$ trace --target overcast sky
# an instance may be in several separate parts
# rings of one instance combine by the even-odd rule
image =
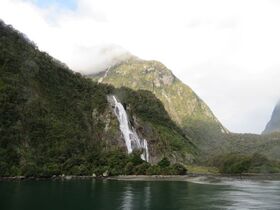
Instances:
[[[177,77],[194,89],[199,96],[207,103],[218,118],[228,129],[234,132],[241,132],[260,133],[269,119],[273,108],[280,97],[280,1],[275,0],[152,0],[9,0],[0,0],[0,18],[24,33],[38,45],[39,49],[46,51],[66,64],[74,70],[86,73],[97,71],[104,67],[104,63],[109,62],[112,56],[122,53],[122,49],[116,47],[110,50],[110,44],[121,46],[142,59],[155,59],[160,61],[170,68]]]

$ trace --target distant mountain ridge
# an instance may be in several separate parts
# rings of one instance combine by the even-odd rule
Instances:
[[[274,109],[270,120],[266,126],[265,131],[264,129],[263,134],[267,134],[275,132],[280,132],[280,100],[276,105]]]

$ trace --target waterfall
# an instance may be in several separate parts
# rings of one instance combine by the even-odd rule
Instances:
[[[148,146],[147,140],[146,142],[146,139],[143,139],[143,143],[142,148],[144,149],[144,153],[141,154],[141,157],[142,159],[147,161],[148,163],[149,159]]]
[[[126,111],[121,103],[117,101],[116,97],[112,96],[114,108],[114,112],[119,122],[119,126],[124,138],[128,153],[129,155],[135,149],[142,149],[143,151],[140,158],[148,162],[149,161],[148,144],[146,140],[147,139],[140,139],[137,134],[135,128],[131,126],[131,129],[129,124],[128,117]]]

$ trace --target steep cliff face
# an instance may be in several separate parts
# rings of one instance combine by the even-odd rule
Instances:
[[[263,134],[267,134],[275,132],[280,132],[280,100],[275,107],[274,109],[270,120],[266,126],[265,131],[264,129]]]
[[[174,162],[188,162],[193,160],[195,149],[190,141],[172,121],[169,117],[160,101],[151,92],[135,91],[125,88],[117,89],[109,85],[95,83],[77,73],[73,72],[64,65],[47,54],[38,50],[36,46],[23,35],[0,21],[0,165],[0,176],[21,175],[34,175],[73,174],[80,175],[91,174],[95,171],[106,170],[113,167],[119,166],[118,170],[113,170],[115,174],[121,173],[127,162],[127,148],[113,107],[108,101],[108,95],[115,95],[125,108],[129,119],[129,123],[136,131],[139,136],[146,139],[150,153],[150,162],[154,163],[166,155]]]

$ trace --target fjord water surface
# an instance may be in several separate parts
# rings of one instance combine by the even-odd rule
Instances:
[[[280,182],[274,181],[234,181],[217,184],[197,183],[174,181],[120,181],[108,180],[52,181],[10,181],[0,182],[0,209],[3,210],[95,210],[111,210],[115,209],[134,210],[140,210],[149,209],[153,210],[176,209],[276,209],[280,209]]]

